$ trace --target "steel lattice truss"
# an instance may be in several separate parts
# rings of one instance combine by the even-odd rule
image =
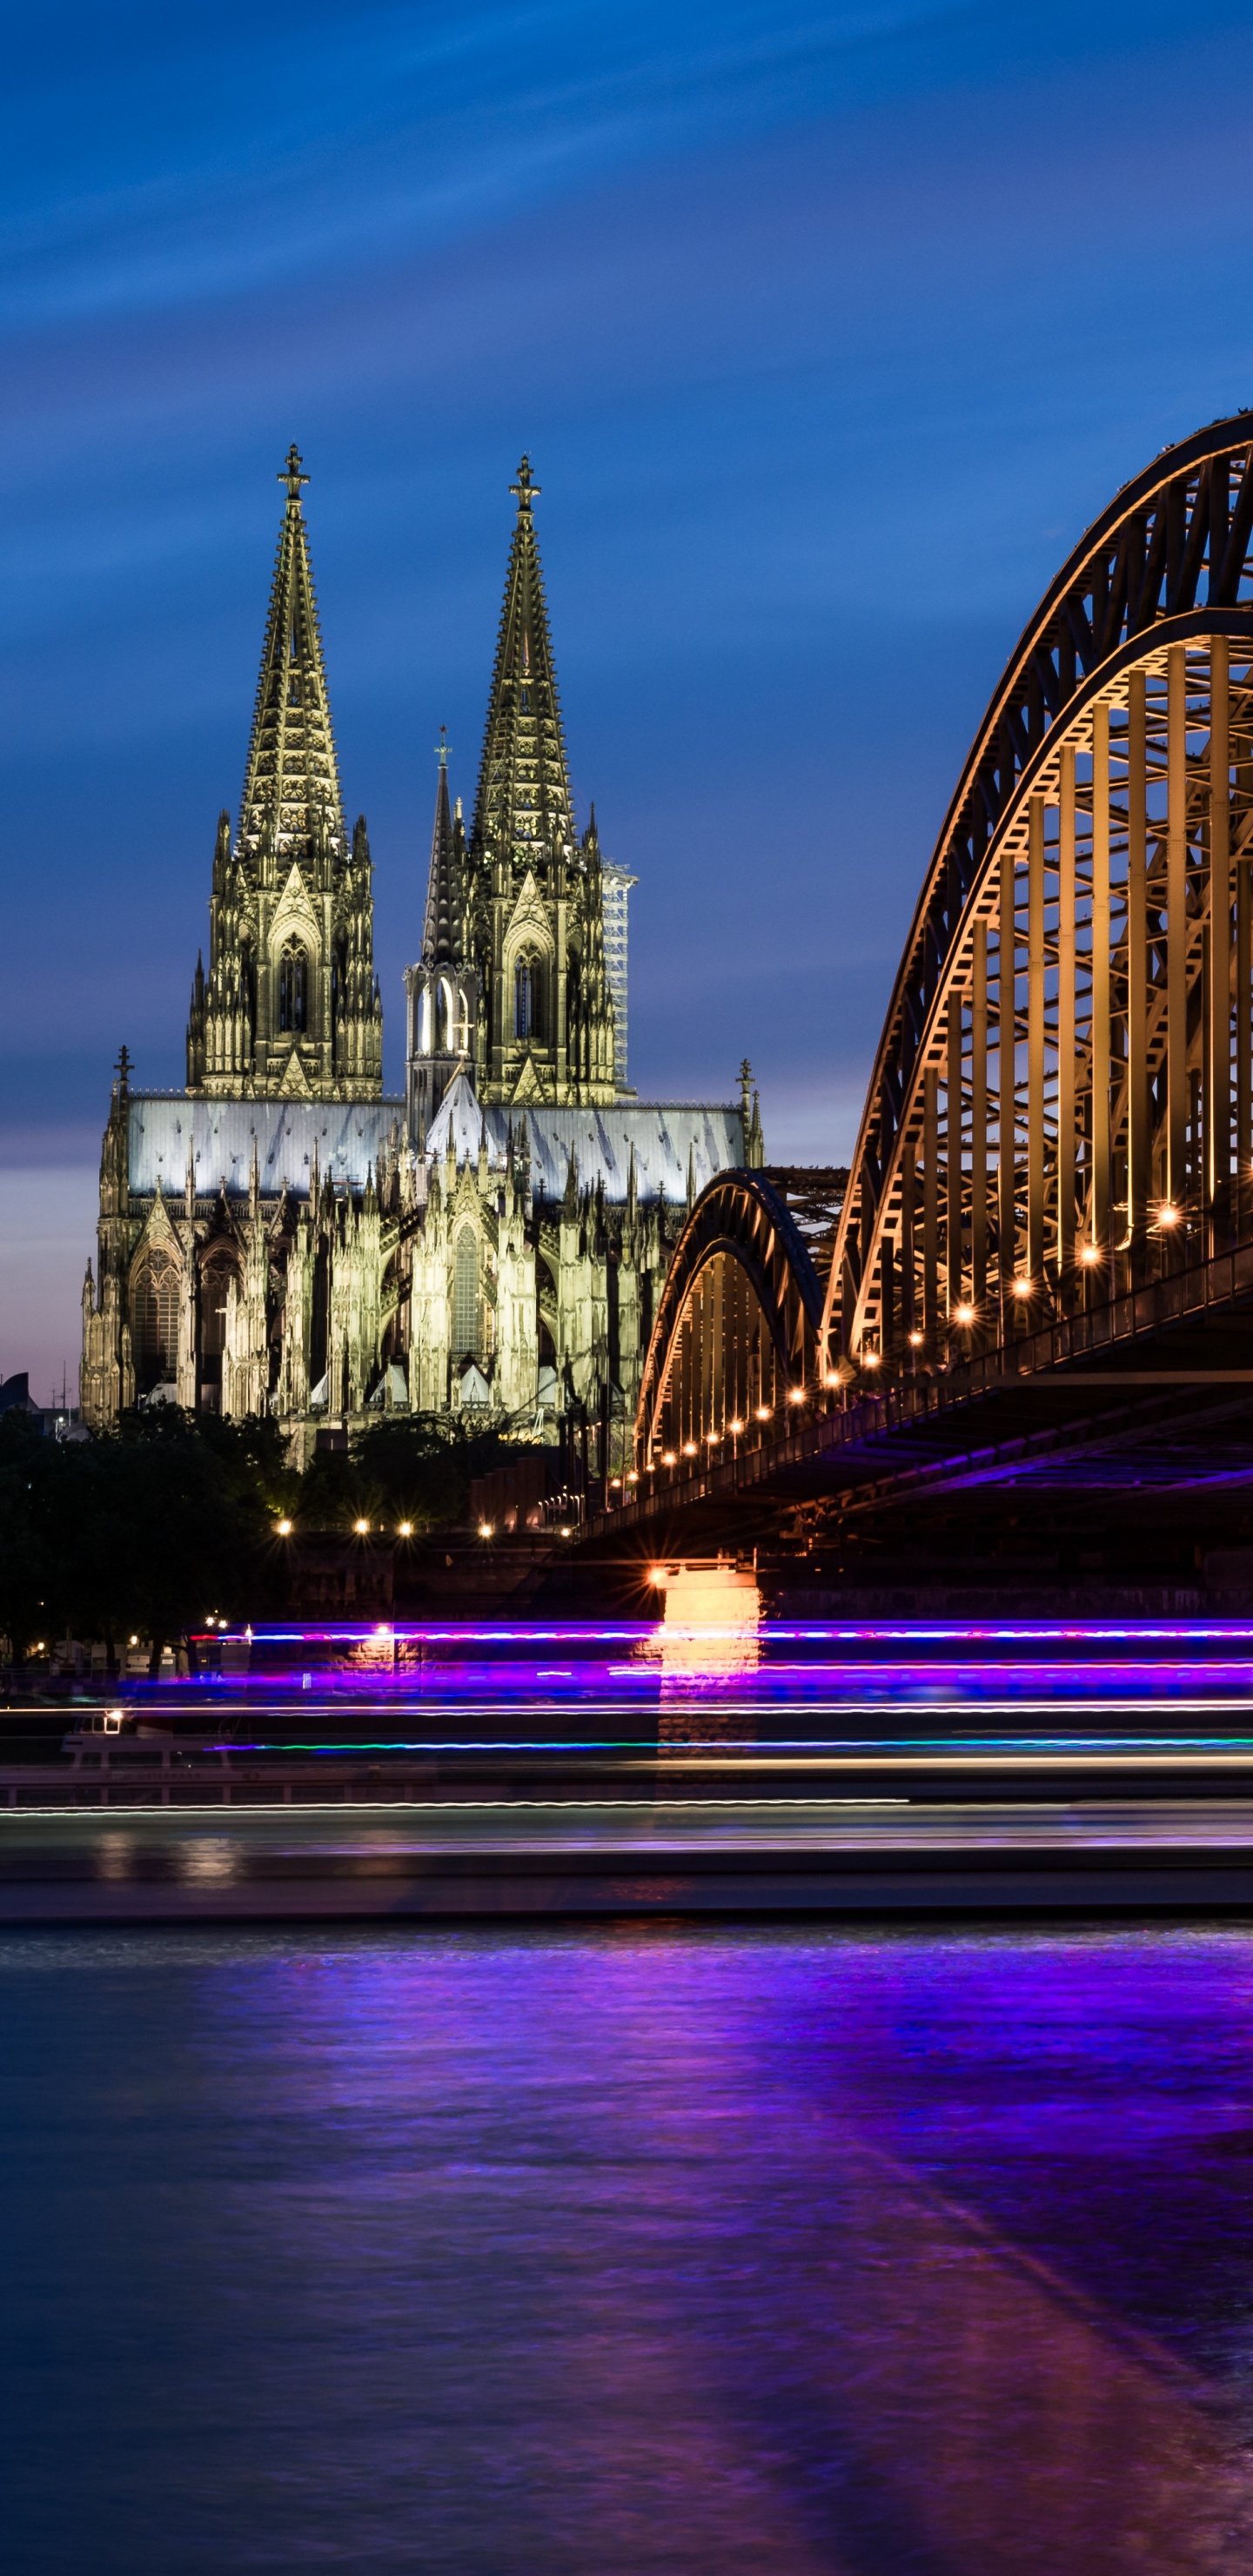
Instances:
[[[839,1366],[990,1346],[1046,1311],[1065,1312],[1237,1238],[1253,1214],[1253,1042],[1253,578],[1253,417],[1242,414],[1170,450],[1120,494],[1069,559],[1025,632],[971,750],[925,880],[880,1042],[835,1245],[823,1319],[823,1368],[830,1381]]]

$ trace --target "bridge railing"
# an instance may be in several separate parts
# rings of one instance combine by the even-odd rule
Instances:
[[[886,1435],[960,1408],[1016,1382],[1070,1375],[1078,1385],[1093,1373],[1083,1363],[1154,1340],[1164,1329],[1253,1301],[1253,1247],[1253,1240],[1220,1252],[980,1352],[931,1367],[922,1364],[883,1387],[806,1388],[804,1416],[783,1433],[763,1425],[759,1439],[732,1442],[732,1455],[646,1468],[622,1503],[591,1516],[588,1536],[644,1526],[659,1515],[748,1491],[809,1462],[864,1450]],[[1142,1375],[1124,1367],[1128,1388],[1150,1375],[1172,1382],[1162,1365]],[[1187,1372],[1216,1384],[1237,1374],[1219,1365],[1211,1372]]]

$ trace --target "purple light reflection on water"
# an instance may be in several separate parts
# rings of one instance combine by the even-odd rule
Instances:
[[[619,2576],[772,2570],[780,2576],[1114,2576],[1246,2569],[1252,2556],[1245,2444],[1253,2433],[1253,1932],[1238,1930],[1013,1934],[673,1931],[580,1934],[58,1936],[0,1943],[5,2023],[0,2339],[7,2395],[6,2532],[23,2571],[333,2567]]]

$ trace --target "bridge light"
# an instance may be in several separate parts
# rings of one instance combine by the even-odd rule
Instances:
[[[960,1303],[953,1309],[953,1319],[956,1324],[963,1327],[973,1324],[975,1317],[975,1311],[973,1305],[966,1303]]]
[[[660,1566],[655,1566],[650,1569],[648,1579],[654,1585],[662,1585],[665,1581],[665,1568]]]
[[[755,1418],[759,1421],[768,1421],[771,1417],[771,1408],[763,1404],[755,1407]]]
[[[909,1345],[914,1348],[920,1348],[923,1343],[924,1337],[921,1331],[910,1331],[908,1338]]]
[[[628,1472],[626,1481],[633,1484],[639,1481],[637,1472],[633,1470]]]
[[[682,1454],[687,1457],[693,1457],[697,1455],[697,1444],[690,1440],[682,1444]]]
[[[788,1390],[788,1401],[792,1404],[802,1404],[806,1399],[805,1389],[801,1387],[795,1387]]]
[[[1019,1299],[1028,1299],[1032,1293],[1032,1284],[1029,1280],[1017,1279],[1013,1285],[1013,1295]]]
[[[881,1356],[879,1352],[872,1350],[862,1354],[862,1365],[868,1369],[877,1369],[881,1364]]]
[[[1097,1245],[1093,1243],[1085,1243],[1081,1249],[1080,1258],[1082,1263],[1089,1266],[1099,1261],[1100,1255]]]
[[[1163,1204],[1158,1213],[1158,1225],[1167,1228],[1175,1226],[1180,1220],[1180,1209],[1168,1202]]]
[[[668,1466],[673,1466],[676,1462],[677,1453],[671,1449],[662,1453],[662,1463]]]
[[[734,1436],[742,1433],[745,1427],[743,1421],[739,1419],[733,1419],[728,1426],[729,1430]]]
[[[609,1479],[611,1487],[620,1487],[622,1482],[621,1476],[613,1476]]]

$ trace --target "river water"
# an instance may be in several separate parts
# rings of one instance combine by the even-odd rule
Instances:
[[[395,2576],[733,2576],[1002,2576],[1248,2570],[1253,2553],[1253,1930],[943,1931],[648,1926],[580,1930],[41,1932],[0,1939],[0,2431],[5,2562],[28,2576],[345,2568]]]

